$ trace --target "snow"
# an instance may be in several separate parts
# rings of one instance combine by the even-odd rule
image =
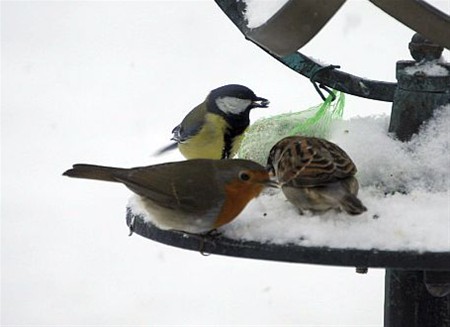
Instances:
[[[247,211],[228,228],[224,229],[224,234],[230,238],[250,240],[280,244],[290,243],[305,246],[312,246],[336,248],[349,248],[367,250],[375,249],[380,250],[411,251],[450,251],[450,245],[448,209],[449,192],[432,195],[422,191],[416,191],[407,196],[400,194],[381,196],[377,190],[365,188],[360,192],[360,198],[370,211],[356,217],[343,214],[329,213],[319,216],[306,215],[301,217],[295,208],[288,203],[280,192],[274,196],[263,196],[249,206]],[[433,206],[442,209],[438,211],[430,210]]]
[[[326,247],[344,249],[348,248],[366,250],[413,251],[424,252],[428,251],[437,252],[446,252],[450,250],[449,192],[439,192],[434,194],[420,190],[414,191],[407,195],[399,193],[388,195],[381,194],[379,190],[374,188],[362,188],[359,197],[370,210],[356,217],[340,213],[329,212],[321,216],[315,216],[307,213],[301,217],[298,212],[285,198],[281,191],[270,195],[264,194],[251,202],[235,221],[221,229],[225,236],[234,239],[276,244],[292,244],[304,246]],[[144,217],[145,221],[152,222],[152,218],[143,210],[138,196],[132,196],[128,204],[134,214]]]
[[[434,117],[422,126],[420,133],[413,136],[410,142],[403,143],[398,141],[388,133],[389,116],[385,115],[353,118],[347,121],[337,121],[335,129],[331,140],[340,145],[350,156],[354,161],[359,171],[357,176],[361,186],[374,186],[380,188],[382,192],[389,193],[397,191],[408,192],[418,189],[422,189],[429,192],[441,192],[449,190],[449,179],[450,173],[448,169],[450,165],[449,141],[450,104],[435,110]]]
[[[420,74],[430,76],[447,76],[449,75],[449,71],[443,66],[439,65],[439,62],[435,61],[431,62],[419,63],[412,66],[406,67],[405,66],[404,70],[407,74],[412,75]]]
[[[247,20],[247,27],[252,28],[258,27],[263,24],[278,11],[282,8],[284,4],[288,2],[288,0],[245,0],[246,5],[245,16]]]
[[[396,251],[443,252],[450,251],[450,173],[448,169],[450,166],[449,143],[450,104],[436,110],[433,118],[423,126],[419,134],[406,144],[396,140],[387,132],[389,120],[386,115],[354,118],[346,121],[337,121],[333,127],[331,140],[338,144],[351,156],[359,170],[357,176],[361,186],[359,197],[369,210],[358,216],[351,216],[344,213],[329,212],[319,217],[311,214],[299,215],[297,209],[287,201],[281,191],[275,192],[271,190],[251,202],[246,208],[233,222],[222,229],[225,235],[230,238],[279,244],[291,244],[337,248],[375,249]],[[145,217],[146,221],[152,222],[152,217],[143,212],[137,196],[130,199],[129,204],[134,213]]]

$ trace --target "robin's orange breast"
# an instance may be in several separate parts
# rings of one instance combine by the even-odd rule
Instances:
[[[225,190],[226,198],[220,212],[214,225],[214,228],[217,228],[230,222],[240,213],[251,200],[259,195],[263,189],[265,185],[258,183],[252,183],[244,182],[237,180],[232,181],[232,182],[225,185]]]

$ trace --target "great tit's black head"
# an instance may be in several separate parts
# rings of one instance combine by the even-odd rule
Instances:
[[[225,114],[238,115],[257,107],[268,108],[269,102],[266,98],[259,97],[250,89],[242,85],[234,84],[230,84],[218,88],[211,91],[207,99],[212,105]]]

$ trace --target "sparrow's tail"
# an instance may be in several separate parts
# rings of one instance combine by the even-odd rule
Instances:
[[[176,149],[178,145],[178,143],[173,143],[161,149],[154,153],[156,154],[153,155],[160,155],[168,151],[170,151]]]
[[[85,164],[75,164],[72,168],[63,173],[64,176],[79,178],[100,180],[105,181],[118,182],[117,177],[123,174],[127,169],[109,167],[93,165]]]
[[[347,194],[341,201],[341,205],[343,210],[352,215],[357,215],[367,211],[367,209],[362,203],[355,195],[351,194]]]

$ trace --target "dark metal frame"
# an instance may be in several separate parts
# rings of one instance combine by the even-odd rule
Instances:
[[[263,45],[262,42],[268,39],[262,39],[261,34],[266,34],[273,39],[275,34],[279,30],[285,17],[289,18],[289,11],[298,9],[299,4],[306,2],[310,5],[317,4],[321,9],[331,6],[331,10],[338,10],[344,1],[340,0],[328,0],[324,1],[314,0],[290,0],[270,22],[270,28],[268,28],[269,23],[262,27],[254,30],[248,28],[246,19],[244,15],[245,5],[242,1],[234,0],[215,0],[215,2],[246,38],[260,47],[275,59],[296,72],[310,79],[320,70],[322,71],[314,78],[316,82],[349,94],[369,99],[392,102],[397,85],[396,83],[366,79],[336,69],[332,70],[322,70],[326,67],[314,61],[307,56],[296,50],[303,44],[298,44],[299,40],[295,39],[293,32],[283,39],[284,42],[293,42],[288,48],[283,50],[281,55],[275,50],[269,49],[267,45]],[[450,37],[447,33],[450,29],[450,17],[421,0],[372,0],[370,1],[391,15],[427,36],[439,34],[435,42],[450,49]],[[405,14],[405,7],[411,15]],[[276,21],[282,15],[283,20]],[[283,37],[279,33],[278,38]],[[324,19],[324,23],[329,19]]]
[[[283,245],[231,239],[220,235],[210,239],[206,237],[204,242],[201,237],[187,234],[181,232],[161,230],[145,220],[142,216],[135,215],[127,208],[127,225],[132,227],[133,232],[149,239],[172,246],[204,253],[246,258],[299,263],[355,267],[391,268],[441,271],[450,270],[450,252],[441,252],[443,253],[407,251],[400,252],[392,251],[349,249],[341,249],[322,247],[309,247],[292,244]]]
[[[357,96],[376,100],[392,102],[396,87],[396,83],[377,81],[363,78],[335,69],[331,70],[325,70],[315,76],[315,81],[340,91]],[[214,0],[222,10],[234,24],[244,35],[248,39],[260,47],[275,59],[296,72],[308,78],[313,77],[316,72],[321,70],[326,67],[314,61],[300,52],[293,52],[285,56],[279,56],[269,51],[249,38],[250,29],[248,29],[244,14],[245,5],[241,1],[231,0]]]

